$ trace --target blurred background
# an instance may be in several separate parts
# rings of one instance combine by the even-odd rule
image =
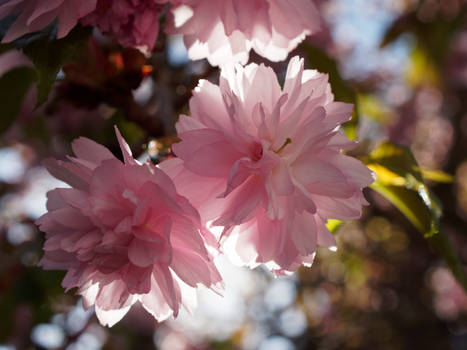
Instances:
[[[91,350],[108,349],[213,350],[242,349],[278,350],[389,349],[467,349],[467,296],[447,267],[407,219],[385,199],[370,189],[365,194],[370,203],[361,220],[341,225],[336,231],[338,252],[320,249],[312,268],[302,268],[293,276],[276,278],[260,267],[252,271],[234,266],[220,256],[218,264],[227,284],[224,298],[205,290],[199,292],[199,306],[194,315],[183,314],[178,318],[158,325],[142,308],[135,307],[120,323],[110,329],[101,327],[91,310],[85,311],[72,292],[65,294],[60,284],[64,272],[43,271],[35,266],[41,256],[43,237],[32,222],[45,212],[45,193],[52,188],[65,185],[50,176],[40,164],[45,157],[61,158],[70,153],[70,141],[77,136],[87,136],[105,145],[119,156],[112,125],[117,124],[137,157],[157,162],[168,153],[174,138],[174,124],[179,113],[187,113],[191,91],[200,78],[218,81],[218,70],[201,61],[188,62],[182,39],[161,34],[152,56],[147,58],[135,50],[124,49],[95,32],[83,47],[82,57],[66,64],[60,72],[51,94],[38,109],[34,102],[41,98],[33,87],[27,91],[14,122],[0,121],[0,327],[0,350],[39,349]],[[461,0],[316,0],[321,9],[324,24],[322,32],[307,39],[293,54],[304,56],[309,68],[328,69],[337,86],[336,99],[356,101],[359,116],[356,130],[361,150],[370,150],[387,138],[400,145],[410,146],[421,168],[442,171],[453,176],[435,177],[427,183],[441,201],[443,210],[440,226],[453,242],[462,262],[467,263],[467,1]],[[12,67],[26,58],[16,50],[0,54],[0,76],[5,78]],[[287,62],[272,65],[283,78]],[[8,79],[1,79],[0,88],[7,88]],[[251,61],[265,61],[252,53]]]

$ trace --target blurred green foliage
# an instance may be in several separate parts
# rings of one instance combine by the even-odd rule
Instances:
[[[0,133],[5,132],[14,122],[22,106],[24,100],[29,90],[37,79],[36,71],[32,68],[23,66],[11,70],[0,76],[0,91],[3,91],[0,95],[0,104],[2,107],[2,115],[0,119]]]

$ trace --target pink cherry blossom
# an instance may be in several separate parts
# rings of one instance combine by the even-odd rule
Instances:
[[[277,273],[293,271],[302,264],[311,264],[317,245],[334,248],[335,240],[325,225],[328,219],[350,220],[360,218],[363,204],[367,204],[361,190],[373,182],[372,172],[356,159],[343,154],[341,150],[354,146],[338,128],[344,121],[349,121],[353,105],[335,102],[326,75],[313,70],[304,70],[303,61],[296,56],[289,64],[283,90],[279,84],[273,70],[263,65],[250,64],[246,66],[227,67],[222,70],[219,87],[203,79],[195,90],[190,103],[191,117],[181,115],[176,128],[182,141],[172,147],[179,158],[163,162],[161,166],[174,180],[179,191],[188,198],[200,212],[203,222],[211,227],[222,226],[227,252],[234,250],[243,263],[253,266],[259,263],[266,263]]]
[[[170,0],[173,5],[170,13],[168,25],[166,31],[172,34],[182,34],[191,59],[198,59],[207,58],[211,64],[216,66],[231,62],[240,62],[244,65],[248,60],[249,52],[252,48],[259,54],[272,61],[278,61],[285,60],[289,52],[297,46],[305,37],[319,30],[320,25],[319,14],[311,0]]]
[[[147,311],[160,321],[172,315],[177,317],[180,307],[191,308],[196,301],[194,293],[198,283],[213,288],[220,286],[221,278],[206,248],[202,235],[199,215],[186,198],[178,194],[171,179],[162,171],[149,163],[141,164],[132,158],[130,149],[116,129],[124,159],[124,163],[114,157],[108,149],[86,138],[79,138],[73,142],[72,147],[76,157],[68,157],[68,161],[47,160],[46,165],[52,175],[69,184],[72,188],[58,188],[48,192],[47,213],[36,221],[40,228],[46,234],[45,255],[39,264],[46,269],[65,269],[67,273],[62,283],[67,290],[78,286],[77,294],[81,295],[86,309],[94,304],[97,316],[103,325],[112,326],[124,316],[133,304],[139,301]]]
[[[73,27],[77,24],[79,19],[86,15],[95,9],[97,0],[9,0],[0,6],[0,19],[10,15],[20,15],[9,29],[2,42],[10,42],[26,34],[41,30],[58,19],[58,30],[57,37],[60,39],[67,35]]]
[[[114,36],[123,46],[140,48],[146,51],[150,51],[153,47],[157,38],[159,29],[159,16],[163,6],[161,6],[169,0],[98,0],[96,10],[80,21],[85,25],[97,26],[104,34]]]

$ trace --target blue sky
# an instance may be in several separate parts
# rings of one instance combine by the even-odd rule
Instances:
[[[348,77],[354,77],[365,73],[383,68],[394,70],[398,70],[403,69],[410,49],[404,40],[399,40],[383,50],[379,50],[379,44],[386,30],[393,20],[395,15],[389,5],[391,1],[385,0],[336,0],[339,4],[339,13],[336,14],[330,13],[331,16],[336,18],[333,34],[334,39],[338,42],[355,46],[355,51],[344,64],[344,74]]]

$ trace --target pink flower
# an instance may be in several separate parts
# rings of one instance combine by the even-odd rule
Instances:
[[[433,291],[433,305],[438,316],[442,319],[452,321],[458,318],[462,314],[467,313],[467,296],[463,288],[448,269],[444,267],[436,267],[432,272],[430,280],[430,286]]]
[[[363,204],[367,204],[362,194],[362,188],[373,182],[372,173],[360,161],[340,153],[342,149],[354,146],[337,128],[350,118],[353,105],[334,102],[327,75],[303,68],[303,61],[295,56],[289,64],[284,86],[282,90],[273,70],[262,65],[251,64],[245,67],[227,67],[221,72],[220,87],[206,81],[201,81],[190,102],[191,117],[181,115],[176,128],[182,141],[172,147],[179,158],[163,162],[160,166],[172,176],[180,193],[187,196],[200,213],[203,221],[210,226],[224,226],[223,235],[230,236],[225,244],[229,247],[233,246],[243,263],[253,266],[259,263],[267,263],[278,273],[292,271],[302,264],[311,264],[317,245],[334,248],[335,240],[324,224],[329,219],[349,220],[360,218]]]
[[[96,10],[80,21],[85,25],[97,26],[104,34],[114,36],[123,46],[140,48],[146,51],[150,51],[153,47],[157,39],[159,28],[159,16],[162,9],[162,5],[169,0],[98,0],[97,6]]]
[[[130,149],[116,129],[124,159],[124,163],[113,156],[108,149],[86,138],[79,138],[73,142],[72,147],[76,157],[68,157],[69,161],[50,160],[45,163],[51,174],[69,184],[72,188],[59,188],[48,192],[47,213],[36,221],[40,228],[46,234],[45,255],[39,264],[46,269],[63,269],[68,271],[62,283],[67,290],[77,287],[86,308],[94,304],[97,316],[103,325],[112,326],[124,316],[135,302],[139,301],[147,311],[160,321],[172,315],[177,316],[181,305],[189,309],[196,300],[194,292],[199,283],[211,288],[220,284],[221,279],[206,249],[200,230],[200,219],[197,212],[186,199],[178,194],[170,178],[162,171],[149,163],[141,164],[132,158]]]
[[[207,58],[212,65],[220,65],[230,62],[240,62],[244,65],[248,60],[248,55],[251,48],[261,55],[272,61],[278,61],[285,60],[289,52],[295,48],[306,36],[318,31],[320,26],[319,15],[312,0],[251,0],[247,1],[237,0],[170,0],[173,5],[169,18],[167,32],[171,34],[182,34],[191,59],[198,59]]]
[[[67,35],[73,27],[77,24],[78,20],[95,9],[97,0],[9,0],[0,6],[0,19],[10,15],[19,14],[19,17],[9,29],[2,42],[10,42],[26,34],[40,30],[51,24],[54,20],[58,19],[58,32],[57,37],[60,39]]]

